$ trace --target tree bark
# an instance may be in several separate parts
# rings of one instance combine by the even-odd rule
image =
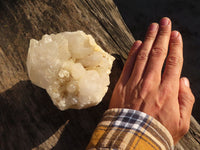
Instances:
[[[115,4],[110,0],[20,0],[0,0],[0,90],[0,149],[12,150],[21,149],[19,150],[28,149],[78,149],[76,150],[85,149],[89,141],[93,131],[100,120],[103,113],[107,108],[114,86],[122,70],[123,64],[134,41],[134,39],[122,19]],[[26,59],[30,38],[41,39],[42,35],[67,31],[75,31],[82,30],[88,34],[91,34],[102,48],[113,55],[117,59],[114,63],[111,75],[111,83],[108,91],[102,102],[97,106],[88,109],[80,110],[72,110],[60,111],[54,106],[46,91],[32,84],[29,80],[26,67]],[[200,126],[192,117],[190,131],[178,144],[176,149],[195,150],[200,148]]]

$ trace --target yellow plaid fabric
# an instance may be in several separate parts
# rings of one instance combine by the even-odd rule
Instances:
[[[93,134],[87,149],[98,150],[104,149],[121,150],[128,150],[132,149],[137,150],[169,150],[173,149],[173,141],[172,137],[166,128],[162,124],[152,117],[142,112],[134,110],[128,109],[110,109],[105,112],[101,122],[98,125]]]

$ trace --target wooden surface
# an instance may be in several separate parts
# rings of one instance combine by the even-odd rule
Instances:
[[[0,149],[4,150],[29,149],[54,149],[58,150],[67,149],[79,150],[85,148],[96,125],[99,121],[103,113],[107,108],[113,88],[119,76],[128,53],[134,39],[122,19],[115,5],[112,0],[34,0],[36,1],[28,0],[0,0]],[[116,57],[111,76],[111,83],[108,92],[101,103],[98,106],[82,110],[75,110],[59,111],[53,104],[46,91],[32,84],[28,79],[26,67],[26,58],[30,38],[40,39],[43,34],[57,33],[64,31],[74,31],[76,30],[82,30],[87,33],[92,35],[96,41],[102,48]],[[198,123],[192,118],[190,131],[177,146],[176,149],[200,149],[200,128]]]

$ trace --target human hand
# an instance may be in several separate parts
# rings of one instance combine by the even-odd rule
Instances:
[[[156,119],[164,125],[168,130],[171,134],[176,144],[184,134],[186,134],[189,129],[190,119],[191,113],[195,98],[192,93],[190,88],[188,79],[184,77],[180,78],[183,62],[183,44],[181,34],[177,31],[171,31],[171,23],[170,19],[165,17],[161,19],[160,24],[153,23],[149,26],[144,42],[136,41],[130,51],[128,58],[124,67],[121,75],[115,87],[110,103],[109,108],[127,108],[141,111],[146,113],[150,115]],[[165,71],[162,74],[162,69]]]

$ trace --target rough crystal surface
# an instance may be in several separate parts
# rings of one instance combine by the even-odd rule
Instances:
[[[55,105],[61,110],[72,108],[77,109],[85,108],[96,105],[101,101],[107,91],[109,83],[110,85],[109,77],[114,59],[111,55],[104,51],[101,47],[97,45],[95,41],[91,35],[87,35],[82,31],[77,31],[75,32],[64,32],[56,34],[44,35],[40,41],[33,39],[30,40],[30,44],[28,52],[27,60],[27,64],[28,74],[31,81],[38,86],[42,88],[46,89],[52,100]]]

